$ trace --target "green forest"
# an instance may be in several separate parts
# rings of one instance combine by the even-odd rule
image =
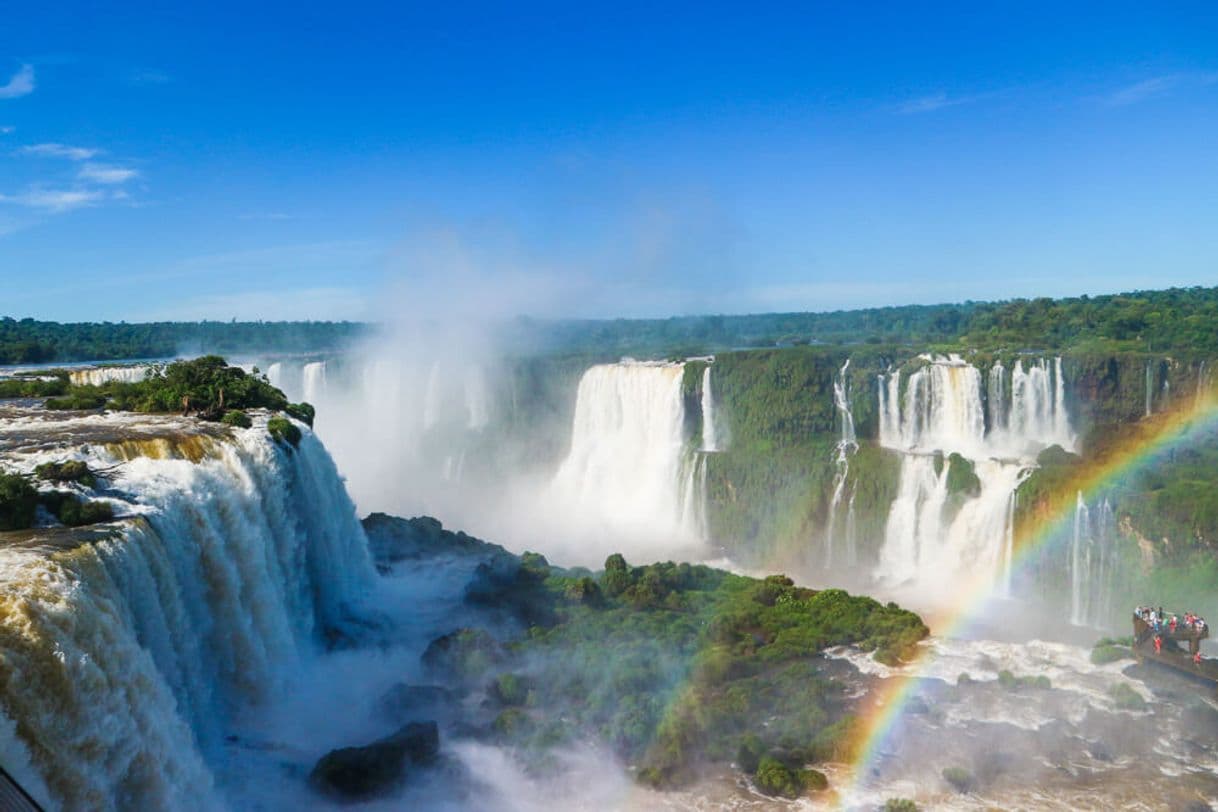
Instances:
[[[1218,287],[1194,287],[1090,297],[1021,299],[1002,302],[915,305],[817,313],[685,316],[664,319],[550,320],[521,317],[497,326],[501,341],[518,354],[555,353],[657,356],[689,356],[725,350],[810,344],[867,344],[944,348],[1124,351],[1212,355],[1218,348]],[[338,350],[375,331],[375,325],[346,322],[301,322],[87,323],[73,324],[0,318],[0,364],[17,364],[168,357],[181,354],[279,352],[318,352]]]

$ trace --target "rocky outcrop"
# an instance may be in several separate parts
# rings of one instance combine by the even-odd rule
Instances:
[[[403,785],[409,778],[411,772],[434,764],[439,754],[439,736],[436,722],[409,722],[392,735],[365,746],[343,748],[331,751],[320,759],[310,775],[310,783],[321,792],[343,801],[362,801],[384,795]]]

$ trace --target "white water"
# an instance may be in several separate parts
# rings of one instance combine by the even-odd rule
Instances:
[[[585,372],[579,384],[569,452],[551,482],[544,504],[567,518],[577,536],[591,549],[591,560],[619,548],[651,559],[672,555],[674,550],[698,548],[703,540],[702,515],[704,465],[700,454],[687,452],[682,392],[683,364],[626,362],[594,366]]]
[[[838,526],[840,509],[844,499],[849,472],[849,458],[857,451],[858,446],[850,400],[850,391],[848,373],[850,362],[847,358],[834,380],[834,402],[838,417],[839,437],[834,453],[835,473],[826,529],[825,566],[831,568],[840,562],[850,567],[857,563],[857,540],[855,532],[854,505],[854,493],[846,500],[847,510],[844,526],[839,533]],[[844,544],[843,559],[838,561],[838,543]]]
[[[1145,367],[1145,397],[1144,414],[1147,418],[1153,414],[1153,382],[1154,378],[1152,368],[1152,364],[1148,361]]]
[[[1108,499],[1103,500],[1094,512],[1087,505],[1080,490],[1077,497],[1070,552],[1071,584],[1071,624],[1104,629],[1112,620],[1112,581],[1115,558],[1115,518],[1113,509]]]
[[[926,363],[904,378],[898,369],[879,378],[880,445],[902,453],[898,494],[891,507],[876,574],[891,585],[912,587],[923,596],[945,595],[943,588],[978,573],[990,573],[999,590],[1009,587],[1015,490],[1033,467],[1037,452],[1054,443],[1072,451],[1076,443],[1065,406],[1064,385],[1060,359],[1035,361],[1026,367],[1022,358],[1012,368],[1008,397],[1004,370],[996,366],[989,375],[988,428],[986,422],[986,399],[980,371],[957,356],[922,357]],[[971,463],[981,486],[977,495],[949,497],[948,484],[953,452]]]
[[[0,748],[9,767],[53,808],[126,809],[211,809],[225,804],[209,769],[217,761],[223,725],[238,709],[274,701],[301,663],[315,652],[321,630],[340,626],[374,577],[361,527],[332,462],[313,434],[307,431],[294,453],[272,443],[260,426],[236,432],[236,440],[210,442],[208,456],[198,463],[171,457],[174,442],[130,443],[112,452],[99,444],[75,452],[99,467],[122,462],[109,483],[130,502],[120,511],[143,516],[114,525],[112,536],[57,552],[9,545],[0,551],[0,589],[5,597],[0,622]]]
[[[73,370],[69,371],[69,379],[72,384],[97,386],[114,381],[129,383],[142,381],[154,367],[148,366],[111,366],[95,367]]]
[[[718,425],[716,418],[715,402],[712,387],[712,365],[707,364],[703,373],[701,397],[702,423],[702,443],[701,450],[708,453],[722,451]]]

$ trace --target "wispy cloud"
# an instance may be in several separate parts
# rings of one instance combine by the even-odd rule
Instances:
[[[142,69],[131,72],[128,77],[128,81],[134,85],[163,85],[170,82],[171,78],[166,72],[155,69]]]
[[[78,174],[79,179],[87,182],[105,185],[112,185],[121,184],[133,179],[139,175],[138,171],[130,168],[104,164],[86,163],[81,168]]]
[[[61,213],[96,204],[105,198],[105,193],[95,189],[58,189],[32,188],[17,195],[0,195],[0,202],[9,202],[50,213]]]
[[[268,211],[266,212],[252,212],[239,215],[239,219],[245,221],[286,221],[296,219],[294,215],[278,211]]]
[[[57,143],[42,143],[23,147],[18,151],[23,154],[45,157],[54,157],[77,161],[87,160],[99,154],[100,150],[90,148],[78,147]]]
[[[1181,72],[1147,78],[1122,87],[1108,94],[1102,101],[1108,106],[1117,107],[1132,105],[1182,89],[1204,87],[1218,83],[1218,72],[1199,73]]]
[[[23,64],[19,70],[4,85],[0,85],[0,99],[12,99],[21,97],[32,93],[35,88],[35,74],[33,66],[29,64]]]
[[[9,125],[4,126],[0,126],[0,135],[7,135],[15,132],[16,127]]]
[[[926,113],[974,102],[984,97],[982,95],[950,96],[946,93],[940,92],[910,99],[896,106],[895,112],[905,115]]]

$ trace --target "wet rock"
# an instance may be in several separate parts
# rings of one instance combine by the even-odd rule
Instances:
[[[310,783],[321,792],[341,800],[359,801],[377,797],[392,791],[406,782],[411,771],[434,764],[439,754],[438,727],[434,721],[408,723],[392,735],[365,746],[336,749],[321,758],[310,775]]]

